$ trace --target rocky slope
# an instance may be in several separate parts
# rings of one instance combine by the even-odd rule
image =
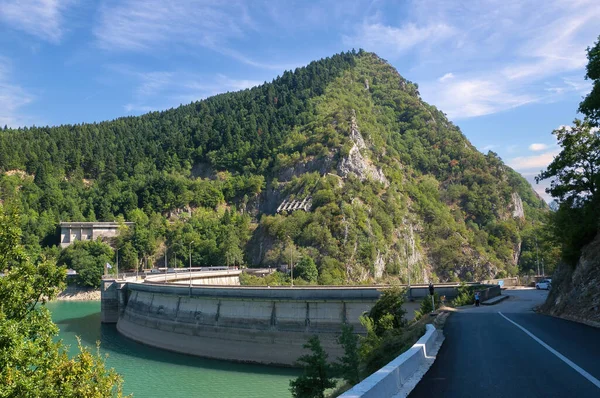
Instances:
[[[542,308],[543,311],[552,315],[590,324],[600,327],[600,234],[594,241],[584,247],[579,261],[575,269],[564,263],[560,264],[554,274],[552,282],[553,286],[546,302]]]

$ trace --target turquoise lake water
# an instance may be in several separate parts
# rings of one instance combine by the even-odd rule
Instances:
[[[54,320],[61,330],[60,335],[64,342],[76,348],[77,344],[76,336],[80,336],[83,343],[94,348],[97,340],[101,342],[101,352],[109,354],[107,365],[116,369],[124,378],[124,393],[133,393],[135,397],[153,397],[183,398],[191,397],[208,398],[248,397],[253,398],[290,397],[289,380],[297,376],[298,371],[293,369],[244,364],[199,358],[170,352],[143,345],[127,339],[117,332],[115,325],[104,325],[100,323],[100,302],[59,301],[48,304]]]

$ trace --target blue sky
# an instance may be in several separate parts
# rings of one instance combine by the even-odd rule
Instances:
[[[234,91],[272,80],[286,70],[353,47],[373,51],[393,64],[404,77],[419,84],[423,99],[445,112],[481,151],[493,150],[531,181],[558,151],[551,130],[572,122],[581,99],[592,87],[584,78],[586,61],[585,50],[600,36],[600,6],[594,0],[480,0],[329,1],[153,0],[88,1],[76,0],[0,0],[0,125],[18,126],[92,122],[172,107],[226,91]],[[542,194],[544,186],[533,186]]]

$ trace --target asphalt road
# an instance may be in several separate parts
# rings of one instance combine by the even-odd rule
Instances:
[[[466,308],[450,315],[444,329],[446,339],[438,354],[434,364],[409,396],[411,398],[430,397],[475,397],[479,398],[512,397],[600,397],[600,329],[535,313],[530,309],[545,300],[545,293],[532,290],[506,291],[511,297],[498,305]],[[521,329],[502,316],[498,312],[524,328],[572,364],[568,364]],[[597,386],[573,368],[579,368],[596,380]]]

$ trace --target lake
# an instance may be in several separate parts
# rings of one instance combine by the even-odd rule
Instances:
[[[106,325],[100,323],[100,302],[70,301],[58,301],[47,304],[54,320],[60,328],[60,338],[76,352],[77,343],[76,336],[80,336],[83,344],[94,348],[97,340],[101,342],[101,353],[110,355],[106,362],[108,367],[112,367],[124,377],[124,393],[133,393],[135,397],[203,398],[252,397],[260,398],[273,397],[290,397],[289,380],[296,377],[299,371],[294,369],[235,363],[224,361],[200,358],[166,351],[143,345],[127,339],[118,333],[115,325]]]

